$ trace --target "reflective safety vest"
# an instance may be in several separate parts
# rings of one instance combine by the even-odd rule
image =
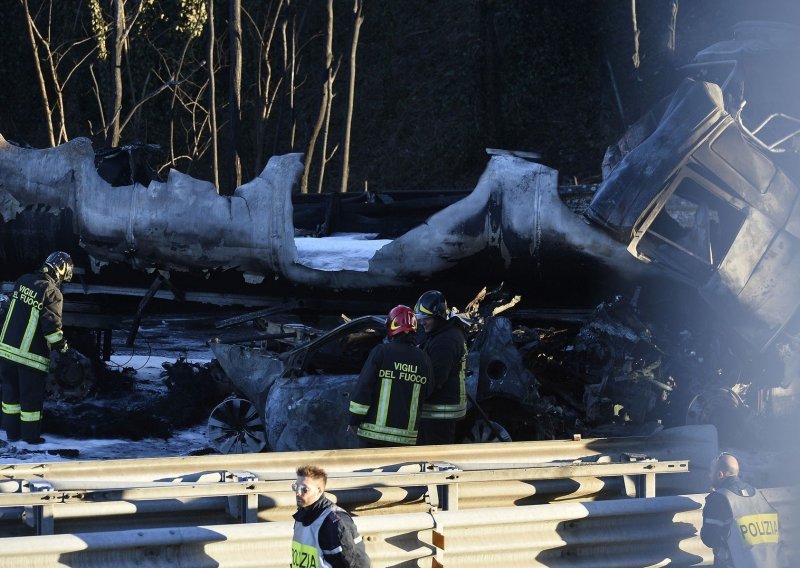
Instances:
[[[343,511],[334,504],[322,511],[320,515],[309,525],[305,526],[300,522],[296,521],[294,525],[294,531],[292,543],[292,555],[291,568],[309,568],[332,567],[324,558],[325,554],[331,555],[342,551],[341,549],[333,550],[323,550],[319,543],[319,531],[324,521],[333,510]],[[361,536],[356,538],[356,543],[360,542]]]
[[[750,496],[737,493],[728,489],[721,489],[716,491],[727,499],[732,512],[732,521],[726,541],[731,563],[736,568],[779,568],[780,535],[778,514],[758,490]]]
[[[397,338],[388,343],[375,346],[361,372],[349,406],[349,413],[363,417],[356,432],[358,436],[390,445],[415,445],[417,441],[419,407],[428,394],[432,377],[432,365],[427,355],[412,343],[411,338]]]
[[[49,365],[49,354],[52,346],[63,343],[64,337],[61,328],[61,313],[63,302],[63,296],[53,280],[40,272],[22,276],[16,281],[5,318],[0,329],[0,357],[40,371],[47,372]]]

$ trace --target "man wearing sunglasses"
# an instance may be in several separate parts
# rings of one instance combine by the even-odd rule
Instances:
[[[700,534],[703,543],[714,551],[714,566],[728,568],[776,568],[782,565],[779,559],[780,545],[779,522],[777,513],[759,491],[739,478],[739,462],[732,454],[723,453],[711,463],[710,476],[712,491],[707,497],[703,512],[703,523]]]
[[[371,564],[366,552],[364,543],[348,513],[331,502],[324,494],[327,478],[325,470],[316,466],[306,465],[296,469],[297,480],[291,487],[295,494],[298,510],[293,516],[295,520],[292,544],[292,559],[291,568],[325,567],[330,568],[369,568]]]

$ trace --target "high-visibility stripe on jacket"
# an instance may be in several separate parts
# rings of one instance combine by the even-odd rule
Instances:
[[[359,424],[357,434],[361,437],[393,445],[415,445],[417,440],[419,409],[429,392],[428,384],[432,379],[432,365],[427,355],[414,345],[412,339],[404,335],[396,336],[388,343],[377,345],[371,352],[360,374],[350,404],[351,424]]]
[[[447,420],[458,420],[466,415],[467,402],[466,391],[466,376],[467,354],[466,337],[456,320],[452,319],[445,322],[427,336],[421,346],[432,362],[433,366],[435,385],[429,398],[423,405],[421,415],[424,419]]]
[[[717,491],[729,502],[732,514],[730,528],[726,540],[732,566],[736,568],[779,568],[780,533],[778,515],[776,511],[766,500],[761,492],[756,490],[748,494],[740,493],[724,488]]]
[[[45,372],[48,370],[50,349],[64,344],[61,315],[63,303],[63,296],[53,280],[40,272],[23,275],[15,283],[9,307],[0,332],[0,356],[10,361]]]

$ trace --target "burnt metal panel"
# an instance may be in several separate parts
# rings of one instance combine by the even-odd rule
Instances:
[[[617,240],[627,242],[632,234],[634,227],[677,170],[697,147],[705,142],[717,130],[733,120],[724,111],[721,93],[718,86],[686,79],[677,90],[658,127],[645,141],[625,156],[601,185],[585,214],[590,220],[600,225]]]

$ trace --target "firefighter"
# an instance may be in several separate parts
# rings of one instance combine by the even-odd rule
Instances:
[[[334,504],[324,495],[327,479],[326,471],[316,466],[307,465],[296,469],[297,479],[292,485],[298,509],[293,516],[295,522],[293,531],[291,568],[326,567],[331,568],[369,568],[371,564],[366,552],[365,545],[352,519],[348,513]]]
[[[417,444],[419,408],[429,394],[429,386],[432,380],[432,365],[427,355],[414,344],[417,323],[413,311],[407,306],[399,305],[391,310],[386,321],[388,341],[374,347],[361,371],[349,407],[351,415],[348,430],[358,435],[360,447],[412,445]]]
[[[62,331],[62,312],[63,298],[59,285],[72,279],[73,263],[68,253],[58,251],[50,254],[38,271],[24,275],[16,281],[0,334],[0,373],[2,377],[2,426],[8,441],[13,442],[20,439],[29,444],[39,444],[45,442],[41,436],[42,412],[47,374],[51,361],[51,354],[66,354],[70,349]]]
[[[780,544],[779,520],[777,513],[760,492],[739,478],[739,463],[732,454],[723,453],[711,463],[710,472],[712,491],[707,497],[703,511],[703,524],[701,530],[701,541],[714,551],[714,567],[737,568],[776,568],[782,565],[779,560]]]
[[[422,408],[420,430],[420,445],[450,444],[455,442],[455,431],[457,422],[466,416],[466,365],[467,353],[466,336],[457,318],[450,318],[445,297],[440,291],[430,290],[421,295],[414,308],[416,317],[424,329],[425,335],[421,347],[432,361],[434,382],[432,392]]]

